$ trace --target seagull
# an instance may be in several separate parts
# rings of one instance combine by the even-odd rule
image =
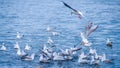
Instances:
[[[94,56],[91,56],[91,59],[90,64],[94,64],[95,61]]]
[[[95,31],[98,27],[98,25],[93,25],[95,24],[91,22],[86,26],[84,34],[86,38],[89,37],[90,34]]]
[[[74,14],[78,16],[78,18],[82,19],[80,18],[84,17],[83,13],[73,8],[69,5],[66,3],[62,1],[63,4],[67,7],[73,10],[74,11],[70,13],[73,14]]]
[[[18,42],[16,42],[16,44],[14,46],[15,49],[19,49],[20,48]]]
[[[96,50],[91,48],[90,46],[89,53],[91,55],[95,54],[95,52]]]
[[[74,48],[73,50],[71,49],[65,49],[67,50],[60,49],[61,51],[61,53],[58,53],[62,56],[64,56],[64,58],[68,60],[72,60],[73,59],[72,55],[74,51]]]
[[[49,60],[46,58],[45,58],[43,54],[40,54],[39,62],[44,63],[49,63]]]
[[[51,45],[54,43],[52,39],[50,38],[52,37],[48,37],[48,39],[47,43]]]
[[[98,25],[95,25],[91,22],[86,26],[85,31],[83,34],[81,31],[82,44],[86,46],[91,46],[92,42],[91,44],[87,39],[91,33],[95,31],[98,27]]]
[[[93,55],[92,57],[91,55],[91,59],[90,64],[93,65],[99,65],[99,59],[95,60]]]
[[[107,63],[112,63],[112,60],[106,59],[106,55],[104,53],[101,58],[101,61]]]
[[[70,55],[69,50],[70,49],[66,49],[64,50],[60,48],[61,52],[60,54],[64,56],[66,56]]]
[[[67,60],[72,60],[74,58],[72,56],[68,55],[69,56],[65,56],[63,57]]]
[[[20,32],[17,32],[17,36],[16,37],[17,39],[21,39],[23,36],[24,35],[20,35]]]
[[[22,60],[30,61],[34,60],[35,53],[32,53],[31,56],[26,56],[22,57]]]
[[[26,42],[25,50],[31,50],[31,48]]]
[[[60,34],[58,32],[54,32],[53,30],[52,35],[54,36],[58,36]]]
[[[82,51],[79,57],[82,59],[83,59],[87,58],[87,54],[86,56],[83,51]]]
[[[84,60],[83,57],[79,56],[78,61],[78,63],[84,64],[88,64],[88,62],[85,58]]]
[[[20,47],[17,51],[17,55],[20,56],[21,56],[22,53],[21,52]]]
[[[95,59],[99,59],[99,57],[95,49]]]
[[[112,48],[112,43],[109,38],[107,38],[106,45]]]
[[[2,43],[2,48],[1,46],[0,50],[5,51],[6,50],[5,43]]]
[[[66,59],[61,55],[59,54],[61,53],[58,53],[54,52],[53,55],[53,60],[58,61],[62,61]]]
[[[17,55],[21,57],[23,56],[27,56],[29,54],[26,54],[23,50],[21,51],[20,47],[17,51]]]
[[[92,43],[87,40],[87,39],[81,31],[80,37],[81,35],[82,40],[82,44],[85,46],[91,46]]]
[[[53,52],[51,50],[47,49],[46,50],[42,50],[42,52],[44,55],[45,56],[49,59],[52,59],[53,55],[52,56]]]

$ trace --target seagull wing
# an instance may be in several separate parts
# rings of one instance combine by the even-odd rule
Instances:
[[[72,52],[77,51],[83,49],[81,48],[76,48],[72,50]]]
[[[87,37],[98,28],[98,25],[94,25],[90,30],[88,34],[87,33]]]
[[[91,26],[92,28],[93,23],[91,22],[87,25],[86,30],[90,30]]]
[[[85,30],[85,36],[86,38],[93,24],[91,21],[86,27]]]
[[[76,12],[77,12],[77,10],[73,8],[66,3],[62,1],[63,4],[67,7],[71,9]]]

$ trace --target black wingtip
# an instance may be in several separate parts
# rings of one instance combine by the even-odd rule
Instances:
[[[65,5],[67,4],[63,1],[59,1],[61,2]]]

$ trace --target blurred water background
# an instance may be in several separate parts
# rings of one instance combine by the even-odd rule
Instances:
[[[0,68],[35,68],[39,65],[43,68],[93,68],[93,67],[85,65],[80,66],[77,61],[76,59],[76,62],[69,61],[61,62],[52,62],[49,64],[42,64],[38,62],[39,57],[36,56],[34,61],[29,62],[20,60],[16,54],[16,50],[13,48],[16,41],[19,41],[20,46],[23,50],[25,46],[25,42],[32,46],[32,50],[28,53],[33,53],[33,52],[39,55],[39,49],[45,42],[46,44],[47,38],[52,35],[50,33],[45,30],[49,26],[53,28],[53,30],[60,33],[60,36],[55,36],[51,38],[54,40],[56,46],[63,48],[66,46],[70,46],[72,47],[78,43],[81,39],[80,36],[80,32],[84,31],[85,26],[87,25],[89,21],[90,21],[96,24],[99,24],[99,28],[87,39],[93,43],[92,47],[96,49],[99,54],[106,53],[109,58],[114,58],[113,64],[104,64],[100,65],[100,68],[120,68],[120,18],[120,1],[118,0],[65,0],[66,4],[67,3],[76,9],[80,10],[85,16],[86,17],[80,20],[74,15],[70,15],[71,10],[63,5],[60,1],[61,0],[0,0],[0,47],[4,41],[7,48],[7,51],[0,51]],[[110,38],[113,42],[113,48],[111,49],[106,46],[106,38]],[[16,40],[16,32],[19,32],[25,36],[20,40]]]

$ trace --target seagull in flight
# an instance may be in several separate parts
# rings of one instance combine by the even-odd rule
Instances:
[[[98,28],[98,25],[93,25],[95,24],[91,22],[86,26],[85,31],[85,36],[86,38],[93,32]]]
[[[87,38],[89,37],[91,33],[95,31],[98,27],[98,25],[94,25],[94,23],[90,22],[86,27],[84,32],[85,33],[81,32],[81,35],[80,35],[82,39],[82,44],[86,46],[91,46],[91,44],[88,40]]]
[[[83,13],[78,10],[77,10],[73,8],[69,5],[66,3],[62,1],[63,4],[67,7],[73,10],[74,11],[70,13],[73,14],[74,14],[78,16],[79,19],[80,17],[80,19],[84,16]]]

